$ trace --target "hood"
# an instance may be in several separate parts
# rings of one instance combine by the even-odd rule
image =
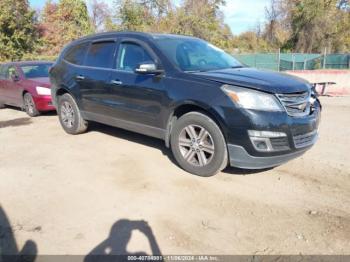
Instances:
[[[232,68],[212,71],[193,73],[198,77],[218,82],[224,84],[235,85],[239,86],[246,87],[271,93],[291,93],[300,92],[308,90],[310,86],[308,82],[300,78],[282,73],[264,70],[259,70],[251,68]]]
[[[44,87],[51,88],[51,84],[49,78],[47,77],[41,77],[37,78],[32,78],[27,80],[30,81],[34,83],[35,85],[39,86],[39,85]]]

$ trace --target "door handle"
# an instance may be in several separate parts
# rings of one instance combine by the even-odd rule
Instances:
[[[77,75],[76,78],[78,80],[84,80],[85,78],[85,77],[81,75]]]
[[[116,85],[122,85],[123,84],[122,81],[118,80],[113,80],[112,79],[111,84]]]

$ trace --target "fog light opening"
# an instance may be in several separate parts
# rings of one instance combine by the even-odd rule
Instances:
[[[268,148],[265,142],[263,141],[257,141],[256,143],[256,147],[261,150],[267,150]]]
[[[248,130],[248,133],[251,141],[255,149],[256,150],[262,152],[268,152],[275,151],[272,146],[270,139],[271,138],[284,137],[288,136],[286,134],[282,132],[262,131],[252,130]]]
[[[250,138],[252,143],[255,149],[258,151],[264,152],[273,151],[273,149],[269,138],[251,137]]]

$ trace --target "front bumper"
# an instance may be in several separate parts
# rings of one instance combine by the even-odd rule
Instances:
[[[286,154],[282,155],[273,156],[259,157],[250,155],[242,146],[235,145],[229,144],[228,148],[230,159],[230,166],[246,169],[261,169],[273,167],[280,165],[300,156],[304,154],[310,147],[301,150]]]
[[[51,111],[55,110],[55,107],[53,106],[51,96],[35,96],[37,97],[33,97],[34,102],[36,106],[37,110],[42,111]]]
[[[310,115],[303,117],[291,117],[283,112],[261,112],[249,110],[230,112],[226,112],[227,119],[229,119],[228,129],[226,134],[230,165],[236,167],[248,169],[262,169],[277,166],[300,156],[313,146],[317,140],[318,136],[318,129],[321,116],[321,105],[317,103],[315,109]],[[272,138],[271,143],[274,150],[267,152],[258,151],[251,140],[247,130],[252,130],[276,132],[282,132],[286,137]]]

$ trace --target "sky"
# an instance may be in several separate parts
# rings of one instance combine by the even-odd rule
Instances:
[[[259,22],[262,23],[265,19],[265,7],[269,5],[270,0],[226,0],[226,5],[220,9],[223,11],[225,18],[225,22],[229,25],[231,29],[234,34],[239,34],[247,30],[254,29]],[[42,7],[47,0],[29,0],[32,7],[36,9]],[[111,5],[114,0],[105,0],[103,1]],[[92,1],[84,0],[88,3]]]

